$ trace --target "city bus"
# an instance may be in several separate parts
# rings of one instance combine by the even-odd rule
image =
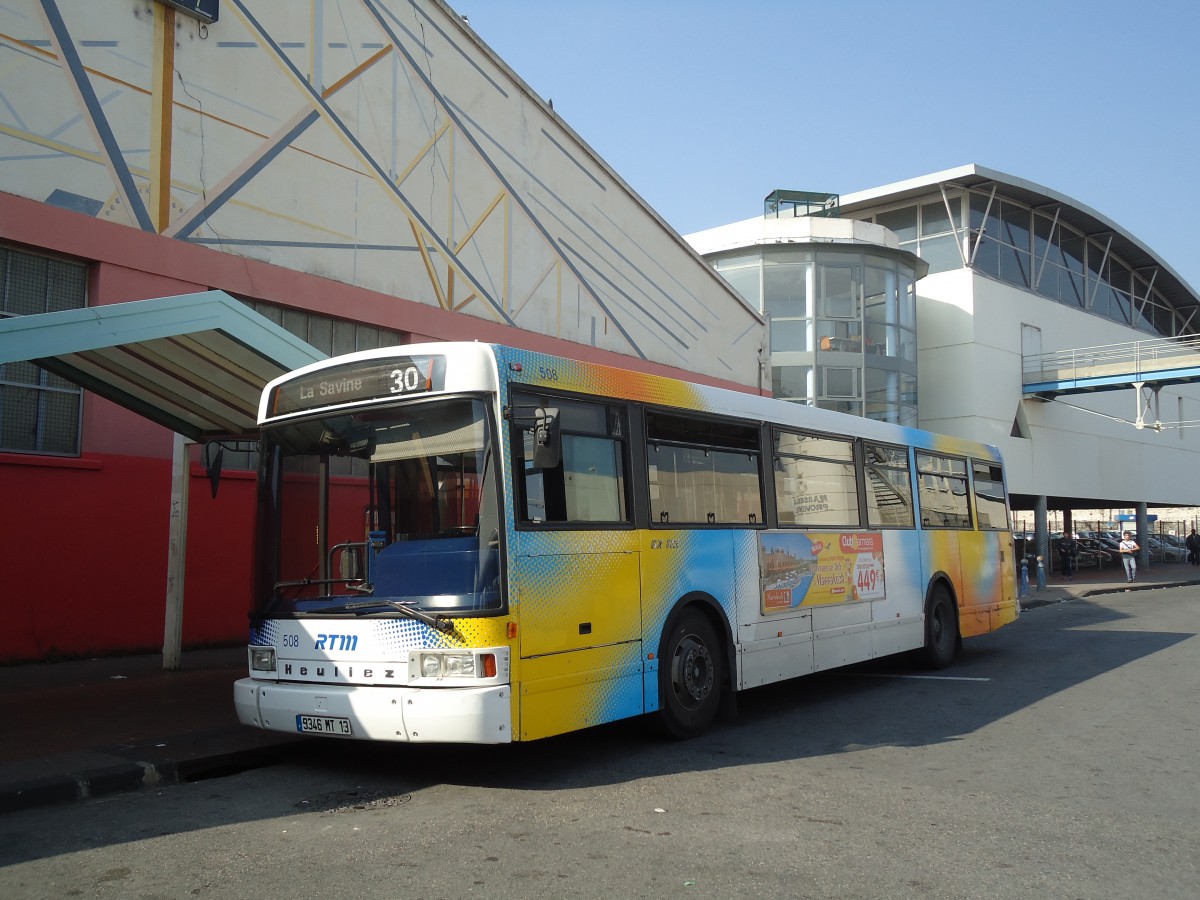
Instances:
[[[429,343],[357,352],[310,365],[268,383],[260,404],[261,449],[256,602],[251,615],[247,676],[234,685],[239,721],[268,730],[369,740],[484,743],[527,741],[642,715],[670,737],[699,736],[721,714],[734,714],[740,690],[903,652],[939,668],[952,663],[962,639],[992,631],[1018,617],[1010,515],[1001,456],[993,447],[776,399],[486,343]]]

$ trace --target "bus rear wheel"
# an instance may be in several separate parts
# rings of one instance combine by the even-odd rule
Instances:
[[[952,663],[957,652],[959,639],[956,614],[952,597],[944,586],[939,585],[934,588],[928,603],[925,619],[925,643],[921,658],[926,667],[934,669],[944,669]]]
[[[659,669],[660,699],[659,723],[668,735],[677,739],[687,739],[701,734],[712,724],[719,706],[723,675],[722,655],[715,630],[709,620],[698,611],[688,610],[676,620],[664,637]]]

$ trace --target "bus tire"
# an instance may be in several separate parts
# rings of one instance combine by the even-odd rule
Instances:
[[[921,656],[922,661],[925,666],[932,669],[944,669],[953,662],[959,645],[958,626],[955,605],[950,593],[944,585],[938,583],[933,588],[927,604],[925,619],[925,643]]]
[[[657,717],[662,730],[670,737],[683,740],[698,736],[710,726],[718,711],[723,684],[723,656],[716,631],[708,618],[695,609],[689,609],[673,620],[663,639],[659,662],[660,709]]]

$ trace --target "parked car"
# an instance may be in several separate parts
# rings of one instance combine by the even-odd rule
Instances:
[[[1121,566],[1121,554],[1118,548],[1117,542],[1107,538],[1088,537],[1079,539],[1079,543],[1082,549],[1096,556],[1101,567],[1108,566]]]
[[[1077,541],[1076,568],[1101,568],[1112,564],[1109,555],[1093,543],[1089,544],[1088,539],[1080,537]],[[1050,572],[1061,572],[1061,556],[1059,552],[1061,537],[1056,535],[1050,538]],[[1031,538],[1030,545],[1034,543]]]
[[[1082,540],[1077,540],[1079,547],[1076,560],[1078,569],[1091,567],[1102,569],[1112,564],[1110,557],[1104,550],[1098,548],[1086,546]]]
[[[1186,549],[1174,546],[1159,535],[1147,535],[1147,545],[1152,557],[1164,563],[1173,563],[1186,562]]]

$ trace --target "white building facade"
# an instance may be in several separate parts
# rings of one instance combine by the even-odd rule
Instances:
[[[1035,395],[1027,391],[1030,368],[1042,354],[1101,347],[1114,354],[1161,346],[1190,350],[1198,335],[1198,296],[1168,264],[1115,222],[1053,190],[983,167],[971,165],[841,197],[834,218],[765,216],[690,235],[691,244],[769,317],[773,382],[777,395],[995,444],[1004,452],[1014,509],[1069,511],[1102,507],[1132,507],[1144,516],[1148,507],[1200,505],[1200,483],[1190,476],[1200,465],[1200,433],[1187,426],[1200,420],[1200,388],[1187,382],[1134,389],[1132,375],[1113,388],[1084,394]],[[858,339],[836,344],[822,341],[829,329],[818,285],[805,327],[779,326],[776,316],[791,303],[784,282],[772,272],[781,247],[812,257],[815,274],[842,255],[853,283],[847,288],[862,311]],[[873,321],[868,311],[878,293],[885,259],[894,267],[896,315]],[[831,397],[828,366],[860,366],[845,398]],[[904,314],[909,277],[913,277],[913,321]],[[788,374],[795,365],[812,367],[797,378]],[[904,347],[906,339],[916,341],[912,358]]]

